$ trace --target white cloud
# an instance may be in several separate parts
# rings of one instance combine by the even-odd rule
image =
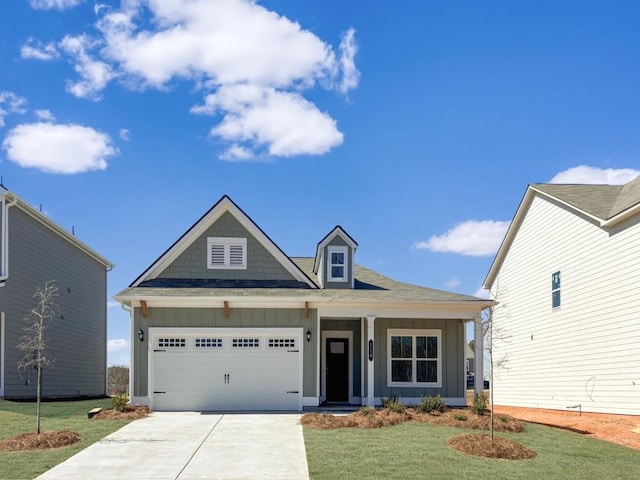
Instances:
[[[462,283],[460,279],[456,278],[453,278],[445,283],[445,286],[448,288],[454,288],[458,287]]]
[[[110,81],[117,78],[123,84],[138,90],[153,88],[168,90],[173,82],[187,80],[205,92],[205,106],[192,109],[193,113],[216,113],[218,117],[211,133],[229,146],[221,158],[246,161],[264,159],[265,153],[271,156],[290,156],[303,154],[322,155],[343,142],[343,137],[332,118],[304,97],[304,91],[314,88],[336,89],[344,94],[358,85],[359,74],[354,59],[357,52],[354,29],[349,29],[342,37],[337,58],[336,49],[298,23],[267,9],[253,0],[126,0],[118,7],[95,4],[97,36],[66,36],[57,47],[70,58],[80,79],[68,83],[67,90],[75,96],[96,100]],[[241,95],[246,88],[260,92],[252,99],[228,97],[236,94]],[[216,98],[217,107],[208,112],[206,104]]]
[[[344,35],[339,47],[341,55],[340,56],[340,65],[342,72],[342,78],[339,86],[339,90],[341,93],[346,95],[348,91],[357,87],[359,82],[360,74],[355,65],[355,56],[358,52],[358,48],[355,39],[355,31],[352,27]]]
[[[12,92],[6,91],[0,91],[0,128],[4,127],[4,117],[11,113],[25,114],[26,110],[24,107],[27,102],[25,98],[19,96]]]
[[[30,37],[26,43],[21,48],[21,57],[25,59],[34,59],[48,61],[56,59],[61,56],[54,43],[43,44],[43,43]]]
[[[125,339],[111,339],[113,340],[108,340],[107,349],[109,353],[128,351],[130,347],[130,342]]]
[[[471,256],[489,256],[496,253],[505,235],[510,223],[505,221],[496,221],[488,220],[484,221],[468,220],[458,225],[439,236],[434,235],[429,240],[416,243],[414,246],[419,249],[426,249],[435,252],[448,252]]]
[[[55,121],[55,117],[52,112],[46,109],[38,109],[40,110],[35,110],[35,114],[38,119],[44,121]]]
[[[48,173],[75,174],[95,170],[104,170],[107,166],[106,158],[114,155],[118,152],[113,146],[109,136],[89,127],[79,125],[46,123],[41,122],[30,124],[21,124],[10,130],[2,144],[2,148],[6,153],[8,159],[25,168],[35,168]]]
[[[119,137],[124,141],[129,141],[130,137],[130,132],[128,129],[122,128],[119,131]]]
[[[105,88],[107,84],[115,75],[112,71],[111,66],[104,62],[94,59],[86,52],[97,45],[86,35],[78,36],[66,36],[60,43],[60,47],[68,54],[75,58],[76,63],[74,67],[76,72],[80,76],[81,80],[77,82],[67,81],[67,91],[72,94],[78,97],[94,100],[100,99],[100,92]]]
[[[490,299],[490,291],[481,287],[473,294],[473,296],[484,299]]]
[[[609,168],[605,169],[584,165],[580,165],[560,172],[551,179],[548,183],[565,184],[598,184],[621,185],[627,183],[640,175],[640,171],[628,168],[618,169]]]
[[[76,6],[84,2],[84,0],[29,0],[29,3],[33,9],[48,10],[53,9],[62,10]]]
[[[303,154],[323,154],[333,147],[342,143],[343,135],[337,130],[335,121],[326,114],[319,111],[315,105],[296,93],[278,91],[272,88],[264,88],[254,85],[221,86],[216,93],[208,95],[203,106],[193,107],[192,113],[209,113],[224,112],[222,121],[211,130],[211,135],[232,142],[247,142],[253,147],[266,147],[269,155],[287,157]],[[249,152],[246,148],[242,153],[246,156]]]

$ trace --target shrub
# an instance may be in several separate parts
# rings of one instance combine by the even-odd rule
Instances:
[[[456,412],[453,414],[453,418],[458,421],[466,421],[468,417],[467,416],[465,413],[461,412]]]
[[[396,403],[400,401],[400,397],[392,395],[387,398],[382,397],[381,400],[382,406],[383,408],[387,408],[390,402],[391,403]]]
[[[128,395],[125,393],[115,394],[111,399],[113,409],[120,412],[124,412],[126,410],[128,401]]]
[[[359,411],[361,415],[367,417],[376,415],[375,414],[375,409],[371,407],[366,406],[362,406]]]
[[[498,419],[502,422],[504,423],[508,423],[509,421],[509,417],[506,415],[505,415],[501,414],[503,415],[498,415]]]
[[[486,412],[487,408],[488,402],[487,394],[483,392],[475,397],[471,409],[474,413],[478,415],[482,415]]]
[[[417,413],[429,413],[434,411],[443,412],[446,410],[446,406],[445,402],[441,398],[439,394],[435,396],[423,396],[420,403],[416,408]]]
[[[387,401],[383,402],[383,406],[389,411],[395,413],[404,413],[407,407],[400,401],[399,397],[390,397]]]

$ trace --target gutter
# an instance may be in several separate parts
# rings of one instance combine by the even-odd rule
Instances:
[[[8,229],[9,225],[8,218],[9,208],[16,205],[18,200],[16,196],[9,202],[7,202],[6,193],[2,197],[1,204],[2,218],[0,235],[1,235],[0,245],[1,249],[0,258],[0,287],[4,286],[9,276],[9,257],[8,253],[9,245],[8,241],[9,239]]]

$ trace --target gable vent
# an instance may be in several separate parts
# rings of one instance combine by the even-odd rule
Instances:
[[[208,253],[207,258],[207,268],[212,269],[247,269],[247,238],[217,237],[208,237],[207,242]]]
[[[235,266],[239,266],[243,265],[244,261],[244,253],[245,249],[244,249],[243,245],[230,245],[229,248],[230,265]]]

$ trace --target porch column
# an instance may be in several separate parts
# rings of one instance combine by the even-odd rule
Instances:
[[[482,319],[480,316],[474,319],[474,341],[475,345],[474,358],[474,394],[477,395],[483,393],[484,387],[484,381],[483,368],[484,358],[483,348],[484,344]]]
[[[367,395],[365,404],[371,407],[375,406],[374,385],[375,372],[374,371],[374,361],[372,353],[369,349],[375,347],[374,328],[375,317],[371,316],[367,316],[367,341],[365,355],[367,366]]]

